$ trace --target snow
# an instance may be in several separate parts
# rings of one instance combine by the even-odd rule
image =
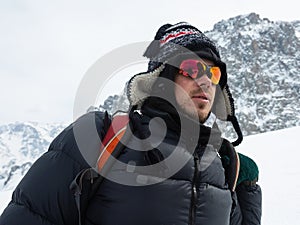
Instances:
[[[299,190],[300,186],[300,182],[299,178],[300,172],[299,161],[298,161],[300,154],[297,141],[300,133],[300,127],[293,127],[295,128],[290,128],[246,137],[243,143],[237,147],[238,151],[251,157],[256,161],[260,169],[259,184],[261,185],[263,193],[263,211],[262,224],[267,225],[285,225],[298,224],[300,220],[300,194]]]
[[[0,213],[2,214],[3,211],[9,202],[11,198],[12,190],[8,191],[0,191]]]
[[[300,127],[296,127],[254,135],[245,137],[243,143],[237,147],[238,151],[251,157],[256,161],[260,169],[259,183],[261,186],[263,193],[263,208],[262,225],[289,225],[298,224],[300,220],[300,178],[300,168],[298,160],[300,155],[300,153],[297,141],[300,133]],[[8,203],[13,190],[0,191],[0,212],[1,213]]]

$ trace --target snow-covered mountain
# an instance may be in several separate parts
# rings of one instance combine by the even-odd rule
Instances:
[[[23,123],[16,122],[14,123],[0,126],[0,190],[5,190],[14,188],[17,182],[20,180],[30,167],[34,161],[48,149],[50,143],[54,138],[65,126],[62,124],[42,124],[30,122]]]
[[[274,22],[267,19],[262,19],[256,14],[252,13],[221,21],[214,26],[213,30],[204,32],[220,46],[222,59],[227,63],[229,78],[229,83],[236,105],[237,116],[240,122],[244,135],[254,134],[296,126],[300,126],[300,33],[300,21],[286,22],[278,21]],[[66,125],[62,124],[53,124],[23,123],[17,122],[9,125],[0,125],[0,191],[11,191],[27,171],[35,160],[48,149],[50,143],[54,138]],[[100,110],[107,110],[111,112],[118,108],[126,107],[125,96],[118,96],[114,95],[107,99],[105,103],[100,106]],[[88,110],[99,110],[99,107],[93,107]]]
[[[214,30],[203,32],[209,37],[218,45],[222,59],[226,62],[228,71],[229,85],[235,101],[236,111],[244,135],[248,135],[296,126],[300,125],[300,37],[300,21],[287,22],[279,21],[274,22],[267,19],[262,19],[258,14],[252,13],[231,18],[227,20],[223,20],[214,25]],[[111,112],[122,107],[126,108],[126,104],[125,97],[110,96],[100,108]],[[230,136],[234,135],[232,129],[228,131],[226,136]]]
[[[211,39],[218,43],[223,60],[227,63],[229,83],[233,96],[236,102],[236,111],[244,134],[248,135],[300,125],[300,39],[300,21],[288,22],[284,22],[280,21],[274,22],[267,19],[261,19],[255,12],[247,15],[243,15],[221,21],[214,25],[213,31],[205,32]]]

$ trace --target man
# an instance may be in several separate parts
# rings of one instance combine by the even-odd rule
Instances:
[[[128,83],[127,92],[131,107],[129,111],[129,125],[126,132],[132,134],[121,153],[88,203],[78,213],[75,202],[69,187],[74,177],[84,169],[89,167],[80,152],[78,141],[83,136],[85,151],[97,152],[98,142],[103,139],[110,119],[106,118],[104,113],[96,112],[85,115],[63,131],[52,143],[49,149],[32,167],[15,190],[11,202],[0,218],[0,225],[31,224],[29,225],[50,224],[122,225],[154,225],[158,224],[171,225],[203,224],[212,225],[235,225],[260,224],[261,212],[261,189],[256,183],[258,172],[255,163],[246,156],[238,156],[233,147],[242,141],[242,135],[234,111],[233,101],[227,83],[226,65],[221,60],[215,44],[196,28],[186,23],[179,23],[174,25],[166,24],[159,29],[154,40],[146,50],[145,56],[149,58],[148,71],[133,76]],[[231,121],[239,137],[233,144],[222,138],[216,122],[216,118]],[[99,139],[91,138],[87,117],[96,123]],[[90,184],[82,180],[82,197],[88,198]],[[242,173],[239,174],[240,159]],[[82,131],[78,137],[77,129]]]

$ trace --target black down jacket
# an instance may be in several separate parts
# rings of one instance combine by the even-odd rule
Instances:
[[[251,221],[257,219],[254,223],[243,222],[243,224],[259,224],[260,216],[260,189],[244,192],[246,197],[250,193],[254,203],[241,210],[237,201],[236,194],[230,191],[226,182],[224,169],[216,147],[212,142],[216,142],[220,145],[220,137],[218,131],[215,136],[211,130],[201,126],[199,137],[195,137],[194,132],[188,127],[193,127],[193,122],[186,120],[187,126],[178,126],[177,118],[173,115],[156,109],[151,106],[142,108],[142,114],[136,113],[131,114],[131,127],[134,134],[118,159],[119,161],[115,163],[91,200],[83,216],[83,225],[186,225],[190,224],[205,225],[241,225],[244,211]],[[0,218],[0,225],[48,225],[52,224],[63,225],[78,225],[78,213],[73,195],[68,187],[76,175],[83,169],[89,167],[86,161],[94,163],[97,158],[97,151],[100,146],[100,141],[104,136],[107,126],[102,112],[95,112],[86,114],[64,130],[51,144],[48,151],[36,161],[13,192],[12,200],[4,211]],[[75,127],[79,127],[84,137],[80,144],[75,137]],[[82,148],[89,152],[84,159],[81,153]],[[190,144],[196,139],[195,146]],[[163,128],[166,123],[167,129]]]

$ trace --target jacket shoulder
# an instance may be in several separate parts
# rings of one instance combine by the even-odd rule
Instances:
[[[63,130],[52,142],[49,147],[48,151],[61,151],[69,156],[74,160],[82,164],[82,157],[86,160],[92,160],[96,157],[98,153],[97,149],[100,149],[101,141],[102,141],[111,122],[111,116],[106,112],[102,112],[98,111],[96,112],[90,112],[83,115],[76,120]]]
[[[77,211],[73,195],[69,189],[70,184],[78,172],[91,166],[89,160],[97,160],[97,156],[101,140],[105,134],[106,126],[110,126],[110,117],[107,113],[99,112],[91,112],[82,116],[66,128],[54,139],[49,148],[49,150],[38,159],[34,163],[13,192],[12,200],[5,210],[3,214],[0,218],[0,225],[7,223],[12,224],[19,224],[21,218],[16,215],[20,214],[24,215],[28,224],[65,224],[76,224],[77,220]]]

